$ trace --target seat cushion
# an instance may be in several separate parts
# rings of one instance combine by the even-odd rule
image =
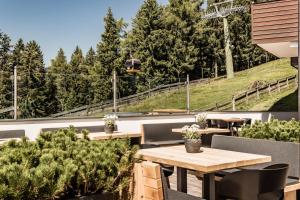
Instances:
[[[235,168],[233,169],[228,169],[219,171],[214,174],[219,177],[223,177],[227,175],[235,172],[240,171],[240,169]]]

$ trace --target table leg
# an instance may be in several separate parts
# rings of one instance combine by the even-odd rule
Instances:
[[[182,192],[187,193],[187,169],[182,168],[178,167],[177,168],[177,191],[178,191]]]
[[[208,174],[204,174],[202,185],[202,194],[203,198],[207,199],[208,200],[215,200],[215,175],[214,173],[210,173]]]

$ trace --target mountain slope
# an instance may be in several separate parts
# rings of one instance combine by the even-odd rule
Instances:
[[[234,94],[246,90],[256,81],[262,81],[269,82],[297,74],[296,69],[290,66],[290,62],[289,59],[281,59],[270,62],[235,74],[235,78],[219,80],[203,85],[194,85],[190,87],[190,104],[191,110],[205,110],[215,106],[215,104],[229,101]],[[153,96],[133,105],[125,106],[120,108],[121,111],[132,112],[147,112],[157,109],[186,109],[186,90],[182,88],[154,96]]]

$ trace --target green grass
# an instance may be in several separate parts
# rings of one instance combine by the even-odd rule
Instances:
[[[278,92],[272,93],[271,97],[267,94],[263,95],[259,100],[254,99],[254,100],[249,101],[249,104],[244,103],[240,105],[237,106],[237,110],[242,111],[293,111],[297,111],[297,91],[298,91],[295,87],[295,85],[294,85],[280,93]]]
[[[279,79],[296,74],[297,72],[295,68],[291,67],[289,59],[281,59],[264,64],[241,72],[235,73],[235,78],[231,79],[224,79],[213,82],[209,84],[204,84],[192,85],[190,89],[190,93],[191,95],[190,100],[191,106],[191,110],[204,110],[214,106],[217,103],[223,103],[231,100],[232,96],[237,93],[248,89],[251,84],[258,80],[270,82]],[[146,99],[136,104],[122,107],[120,109],[121,111],[130,112],[142,112],[151,111],[155,109],[186,109],[186,91],[183,87],[181,89],[163,93]],[[266,107],[262,106],[263,110]]]

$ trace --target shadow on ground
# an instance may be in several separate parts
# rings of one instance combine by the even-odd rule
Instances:
[[[297,111],[298,109],[297,100],[298,102],[297,93],[298,95],[298,90],[294,90],[296,91],[292,93],[287,96],[286,96],[274,103],[274,105],[268,110],[271,111]]]

